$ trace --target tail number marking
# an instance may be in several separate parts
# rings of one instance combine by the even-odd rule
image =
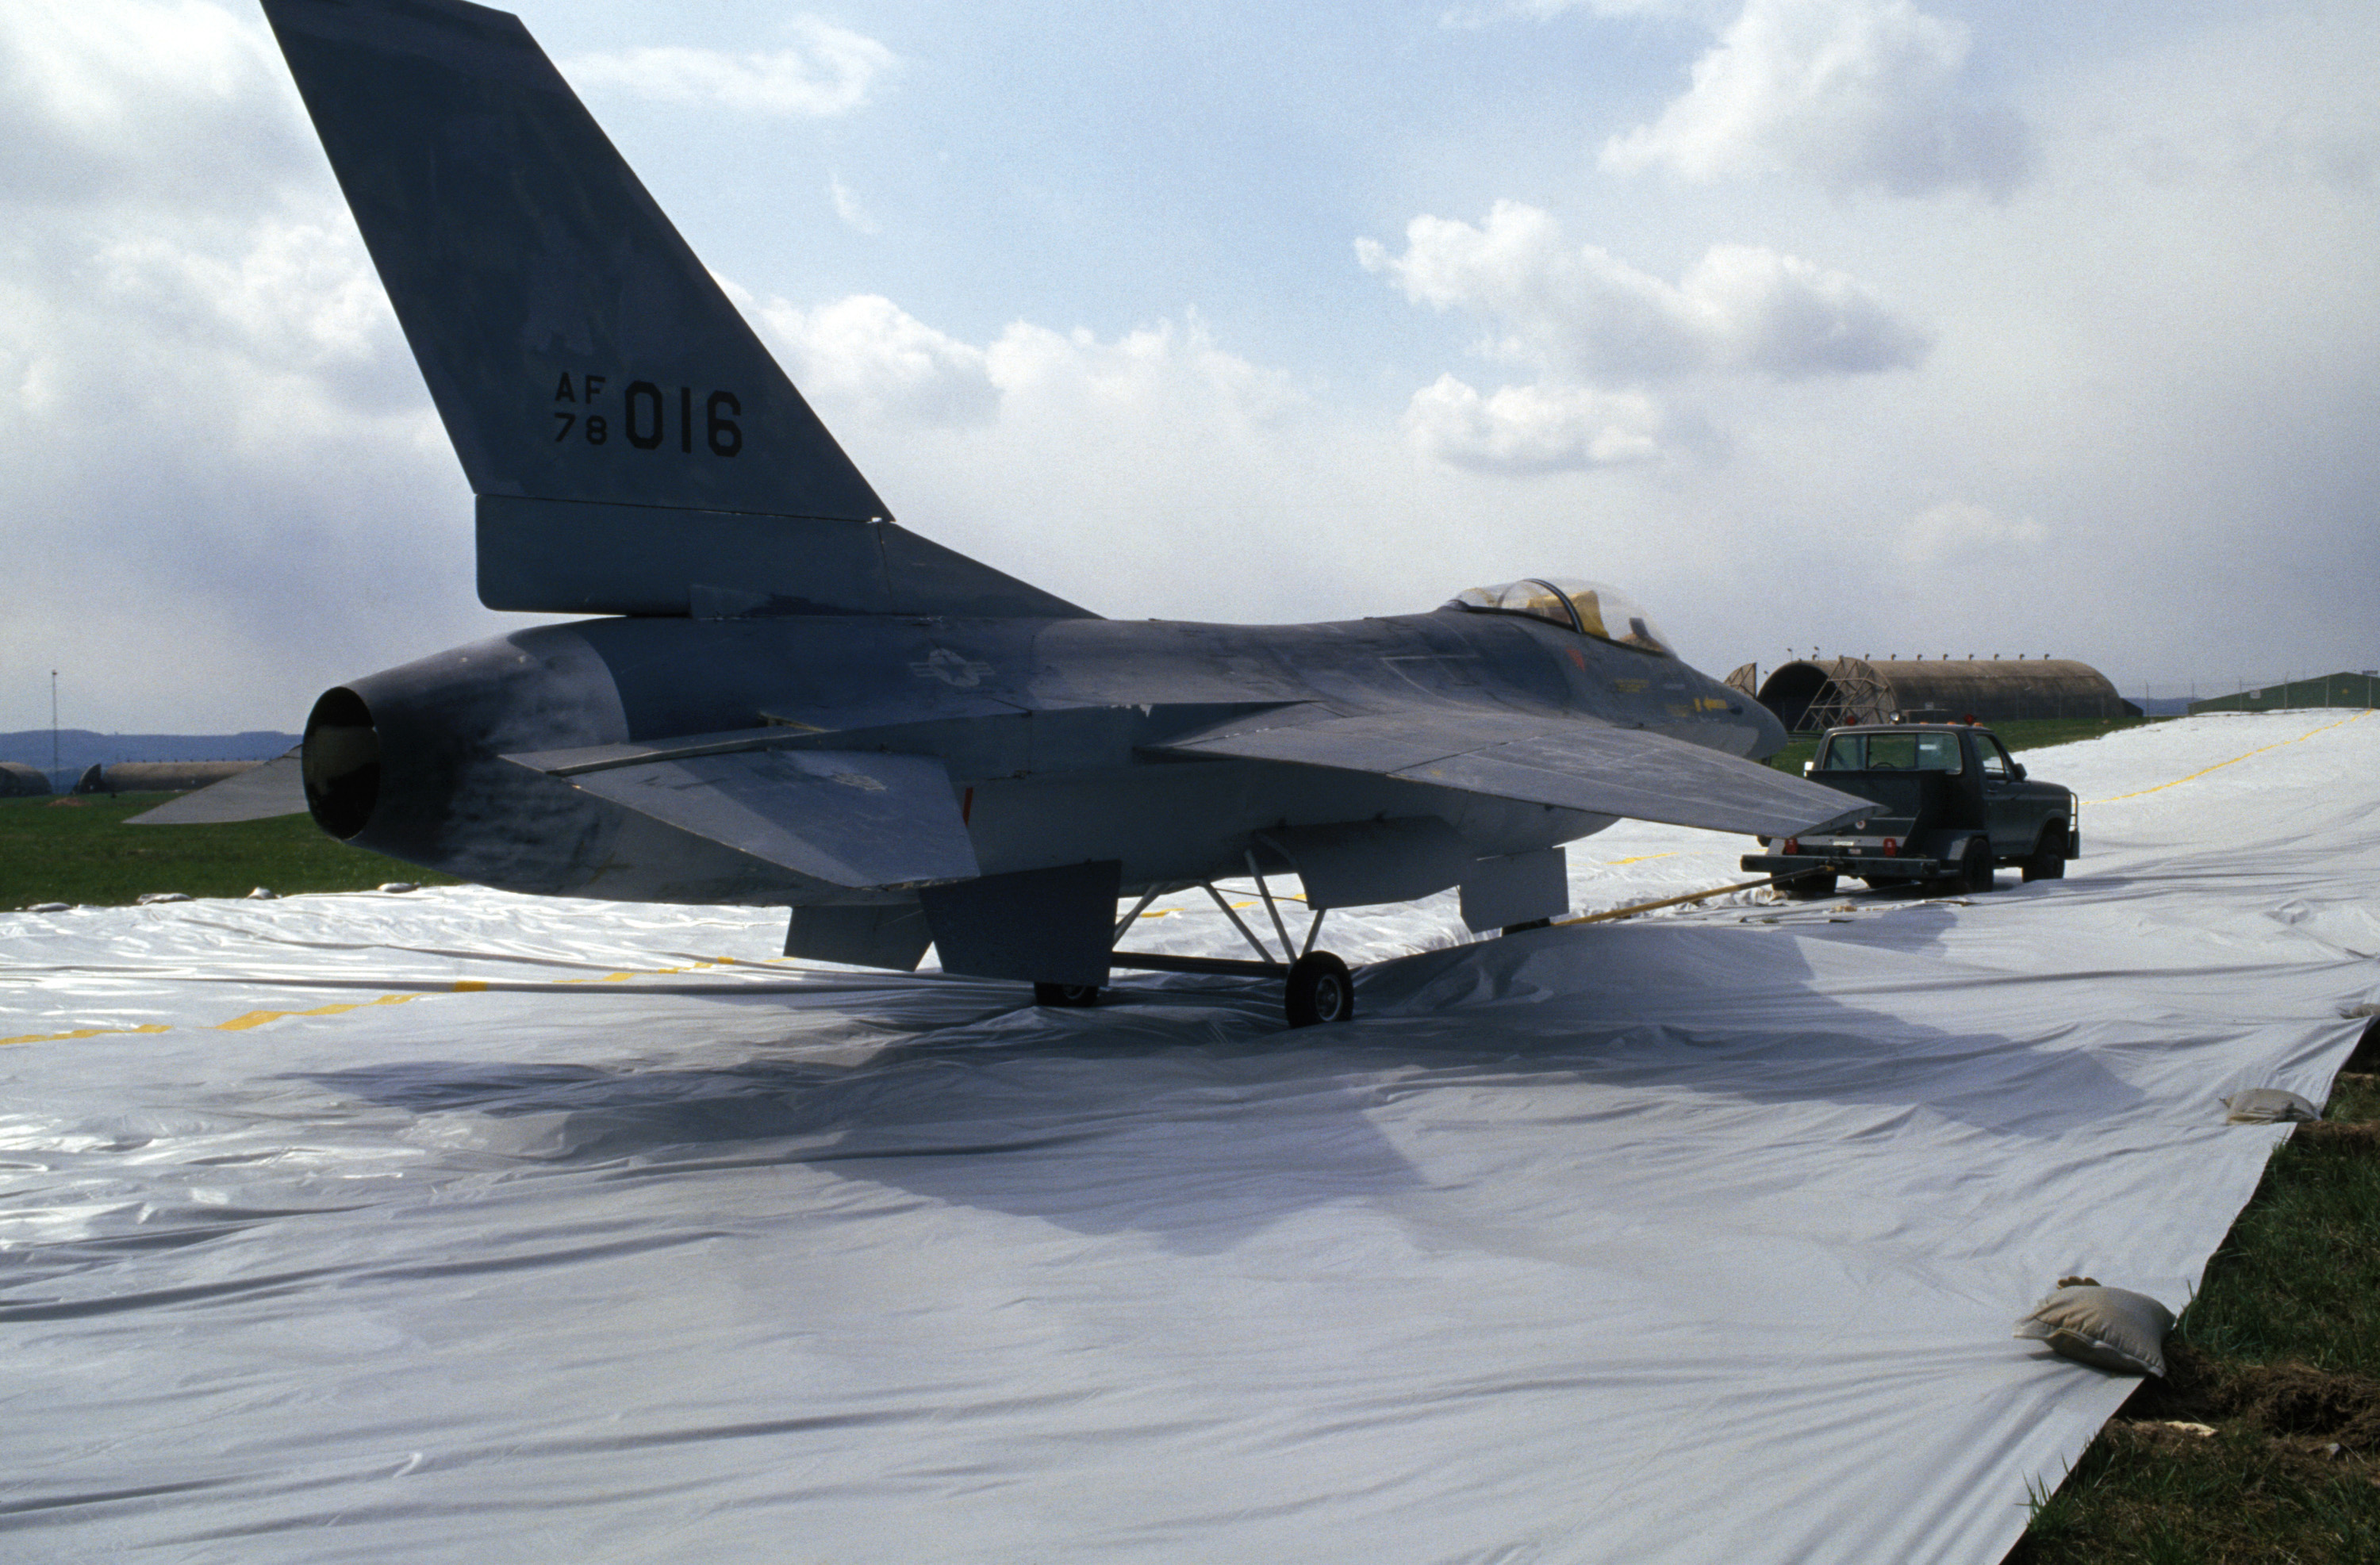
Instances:
[[[676,448],[686,455],[696,451],[698,398],[692,386],[677,386],[674,411],[666,390],[654,382],[641,380],[630,382],[620,394],[622,406],[619,420],[628,443],[639,450],[659,450],[671,437],[674,424]],[[554,403],[574,405],[571,408],[554,407],[556,444],[577,437],[590,445],[606,445],[612,433],[612,420],[607,415],[589,410],[602,394],[610,377],[589,374],[576,378],[565,371],[554,393]],[[712,390],[703,394],[699,408],[702,443],[712,455],[731,458],[740,454],[745,441],[738,419],[743,412],[740,397],[731,390]]]

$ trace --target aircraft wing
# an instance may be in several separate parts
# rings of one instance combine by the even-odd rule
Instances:
[[[179,796],[128,819],[128,824],[216,824],[275,818],[308,813],[302,772],[301,746],[294,746],[284,755],[196,791]]]
[[[1724,753],[1642,730],[1621,728],[1578,718],[1429,706],[1349,715],[1303,705],[1241,719],[1151,747],[1162,753],[1266,759],[1357,771],[1560,808],[1775,838],[1815,831],[1874,811],[1874,804]]]
[[[653,819],[829,884],[853,888],[883,888],[973,878],[981,873],[945,765],[936,758],[883,753],[747,748],[660,759],[547,768],[577,787]]]

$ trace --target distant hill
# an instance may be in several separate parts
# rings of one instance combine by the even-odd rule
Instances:
[[[260,760],[281,755],[299,742],[299,734],[257,730],[229,734],[101,734],[80,729],[57,730],[57,770],[52,783],[67,787],[90,765],[133,761]],[[52,763],[52,734],[48,729],[0,734],[0,760],[20,762],[49,772]]]

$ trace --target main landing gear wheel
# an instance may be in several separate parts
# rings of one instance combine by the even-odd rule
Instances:
[[[1038,982],[1034,985],[1035,1005],[1066,1008],[1084,1008],[1099,1005],[1101,990],[1096,986]]]
[[[1330,952],[1313,952],[1299,958],[1290,968],[1285,984],[1284,1004],[1288,1024],[1293,1027],[1347,1020],[1354,1013],[1352,977],[1344,962]]]

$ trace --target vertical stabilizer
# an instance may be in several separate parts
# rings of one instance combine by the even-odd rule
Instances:
[[[710,588],[814,611],[936,612],[935,588],[905,580],[885,562],[909,538],[813,412],[516,17],[455,0],[261,0],[472,488],[480,497],[481,596],[492,607],[682,613]],[[1081,614],[1081,610],[929,544],[960,569],[965,600],[1003,613]]]

